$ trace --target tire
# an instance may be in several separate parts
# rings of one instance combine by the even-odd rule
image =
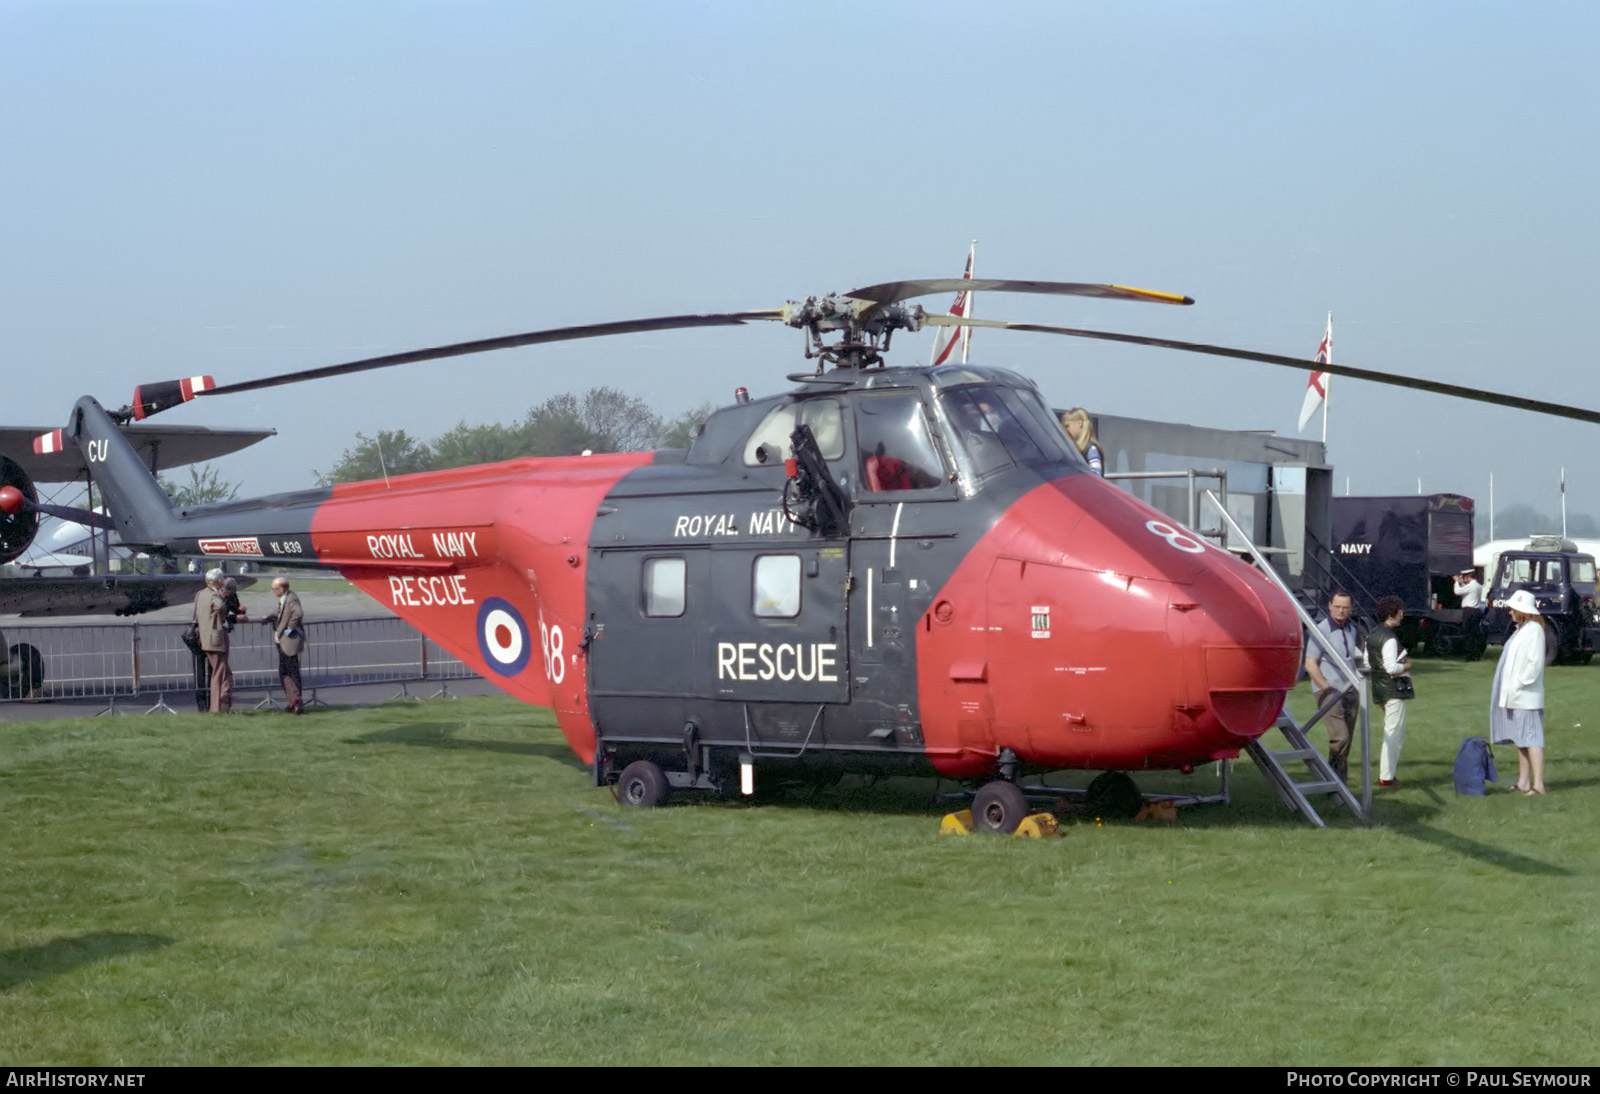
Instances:
[[[42,654],[34,647],[23,642],[9,647],[9,663],[7,667],[16,675],[0,675],[0,697],[11,698],[30,698],[37,697],[44,679]]]
[[[1107,771],[1093,779],[1086,790],[1086,805],[1096,814],[1121,819],[1131,819],[1137,814],[1143,803],[1142,797],[1131,777],[1121,771]]]
[[[623,769],[616,785],[617,800],[626,805],[641,808],[652,808],[662,805],[668,798],[670,788],[665,775],[659,766],[649,760],[638,760]]]
[[[1028,814],[1028,803],[1022,790],[1013,783],[1002,780],[996,780],[981,787],[974,796],[971,808],[975,830],[1004,835],[1012,834]]]

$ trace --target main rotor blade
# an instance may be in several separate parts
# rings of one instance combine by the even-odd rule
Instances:
[[[926,295],[950,292],[977,291],[1081,296],[1183,305],[1191,305],[1195,300],[1185,295],[1107,284],[1069,283],[1039,281],[954,278],[941,278],[892,282],[855,289],[843,294],[848,297],[884,304]]]
[[[1303,371],[1320,371],[1351,378],[1521,409],[1543,414],[1600,424],[1600,413],[1572,406],[1430,380],[1227,347],[1128,334],[1012,322],[929,315],[922,320],[926,326],[974,326],[1046,333],[1098,340],[1151,346],[1277,365]]]
[[[740,325],[753,320],[782,320],[782,308],[730,313],[673,316],[551,329],[403,352],[224,385],[196,393],[205,397],[243,392],[387,367],[537,344],[624,334],[685,328],[731,325]]]

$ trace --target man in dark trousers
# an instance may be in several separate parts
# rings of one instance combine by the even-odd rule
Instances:
[[[1337,694],[1341,699],[1322,720],[1329,737],[1328,764],[1341,779],[1347,778],[1348,755],[1354,731],[1359,719],[1360,696],[1357,685],[1347,679],[1332,660],[1312,641],[1306,644],[1305,669],[1315,688],[1315,700],[1319,709]],[[1353,598],[1341,588],[1330,596],[1327,615],[1316,627],[1351,669],[1359,668],[1366,638],[1353,616]]]
[[[232,695],[232,675],[229,663],[229,633],[231,622],[222,588],[223,573],[222,569],[210,569],[206,575],[206,586],[195,596],[194,621],[198,631],[198,642],[205,655],[210,672],[210,713],[231,713]]]
[[[285,695],[287,712],[302,713],[302,708],[299,657],[305,646],[303,612],[298,595],[291,591],[286,578],[279,576],[272,579],[271,588],[278,601],[276,610],[262,617],[261,622],[274,625],[274,638],[279,651],[279,674]]]

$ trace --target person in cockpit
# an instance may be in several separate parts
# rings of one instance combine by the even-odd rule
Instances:
[[[869,490],[876,492],[896,491],[917,489],[911,468],[905,461],[886,454],[884,442],[880,441],[864,461],[864,480]]]

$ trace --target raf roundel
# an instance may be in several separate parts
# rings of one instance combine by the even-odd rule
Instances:
[[[478,615],[478,640],[481,654],[488,667],[503,676],[514,676],[528,665],[532,649],[526,624],[517,609],[505,600],[497,597],[489,597],[482,603]]]

